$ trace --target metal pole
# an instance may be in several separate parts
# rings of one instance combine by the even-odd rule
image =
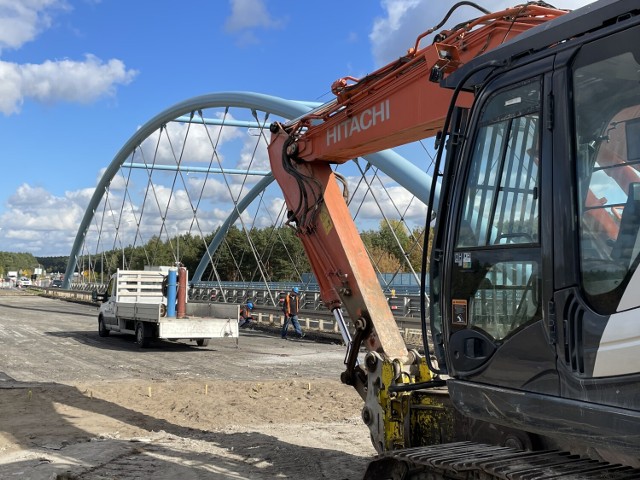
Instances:
[[[347,364],[347,360],[349,356],[352,346],[352,338],[348,329],[348,326],[342,314],[341,308],[333,308],[332,312],[337,323],[342,337],[347,349],[345,358],[344,363]],[[356,365],[358,365],[358,361],[356,358]]]

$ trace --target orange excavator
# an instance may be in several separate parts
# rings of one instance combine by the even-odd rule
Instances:
[[[356,389],[365,402],[361,415],[379,455],[367,468],[366,479],[623,479],[640,478],[640,131],[640,0],[600,0],[575,11],[559,10],[543,2],[532,2],[492,13],[467,0],[454,5],[441,24],[422,34],[406,55],[362,79],[344,78],[333,83],[334,100],[299,118],[271,125],[270,162],[288,206],[288,224],[297,230],[319,283],[323,302],[333,311],[348,344],[342,381]],[[433,184],[423,186],[429,192],[424,253],[422,296],[423,350],[407,350],[348,209],[346,182],[330,167],[370,153],[435,136],[437,152]],[[453,12],[464,5],[480,9],[479,17],[441,30]],[[346,309],[350,325],[341,314]]]

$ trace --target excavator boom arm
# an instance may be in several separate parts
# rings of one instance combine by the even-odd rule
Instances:
[[[342,163],[357,157],[434,135],[443,126],[452,93],[438,85],[441,79],[467,61],[533,27],[566,13],[540,4],[522,5],[499,12],[487,14],[438,34],[435,43],[418,50],[422,34],[407,55],[356,82],[351,78],[338,80],[332,87],[337,99],[301,117],[284,124],[273,124],[269,155],[273,173],[283,192],[289,209],[288,221],[301,239],[320,287],[323,301],[331,309],[346,308],[368,350],[405,363],[409,358],[405,345],[345,202],[345,192],[339,187],[328,163]]]
[[[460,25],[453,30],[440,32],[432,45],[418,49],[419,43],[426,33],[421,35],[407,55],[352,84],[356,79],[349,77],[337,80],[331,88],[337,99],[286,125],[297,136],[297,157],[309,162],[321,161],[342,163],[354,158],[433,136],[441,129],[446,116],[451,94],[438,83],[443,77],[471,59],[500,45],[527,30],[566,13],[565,11],[533,4],[528,4],[485,15]]]

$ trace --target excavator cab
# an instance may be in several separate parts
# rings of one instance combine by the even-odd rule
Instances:
[[[640,461],[640,405],[637,394],[640,382],[640,114],[640,27],[636,20],[614,24],[587,39],[576,38],[499,67],[488,62],[486,71],[476,65],[475,75],[465,77],[465,89],[477,91],[467,124],[448,134],[466,139],[446,165],[431,264],[431,321],[444,356],[439,359],[451,377],[447,384],[455,407],[469,417],[519,430],[511,442],[519,447],[558,448],[637,466]],[[503,59],[513,52],[514,45],[504,47]],[[464,66],[455,74],[464,79]]]

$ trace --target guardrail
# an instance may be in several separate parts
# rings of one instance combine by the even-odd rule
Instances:
[[[92,299],[92,290],[87,291],[83,290],[69,289],[53,288],[45,287],[47,288],[33,287],[32,286],[32,290],[36,289],[42,291],[45,295],[57,298],[61,298],[67,300],[75,301],[81,303],[86,303],[95,304]]]
[[[336,338],[340,338],[339,333],[339,328],[332,313],[323,306],[323,310],[318,310],[302,308],[298,316],[302,327],[307,330],[314,330],[326,333],[336,334]],[[255,308],[254,317],[258,324],[274,326],[282,326],[284,322],[284,316],[280,308],[270,305],[260,304],[254,301]],[[66,300],[97,305],[92,300],[92,290],[86,290],[51,288],[42,288],[45,295]],[[406,340],[418,341],[422,337],[420,319],[416,317],[401,316],[394,313],[394,318],[400,331]],[[216,303],[215,301],[189,299],[193,302]],[[398,297],[398,302],[404,305],[406,297]],[[351,325],[348,314],[344,312],[345,320]],[[243,300],[239,302],[224,302],[240,304],[247,302]]]
[[[208,286],[194,285],[189,288],[188,297],[190,301],[200,301],[242,304],[250,302],[259,307],[264,306],[274,306],[274,300],[277,304],[281,303],[288,289],[283,289],[282,285],[277,285],[281,288],[261,288],[254,286],[243,286],[239,284],[230,284],[221,288]],[[392,313],[396,319],[405,317],[420,318],[420,298],[418,293],[403,293],[392,290],[385,293]],[[300,298],[302,310],[329,312],[320,297],[320,291],[301,289]],[[101,292],[106,289],[106,285],[94,283],[73,283],[72,290],[90,291],[97,290]]]
[[[189,289],[189,301],[205,301],[243,304],[250,301],[258,307],[265,306],[273,306],[273,299],[280,304],[287,292],[255,288],[230,287],[221,289],[210,287],[194,287]],[[420,299],[418,294],[396,294],[392,292],[386,295],[392,313],[396,319],[407,317],[420,318]],[[300,297],[301,310],[326,312],[330,314],[320,296],[319,292],[301,290]]]

